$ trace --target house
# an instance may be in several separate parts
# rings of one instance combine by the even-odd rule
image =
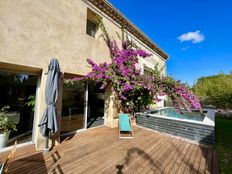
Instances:
[[[12,145],[13,141],[17,139],[19,144],[23,145],[28,144],[35,144],[37,149],[43,148],[44,142],[44,138],[40,135],[38,125],[46,105],[45,100],[45,85],[47,77],[47,66],[52,58],[58,58],[63,75],[60,88],[60,97],[58,102],[59,122],[61,126],[60,135],[85,129],[95,125],[104,124],[110,127],[114,127],[116,123],[116,118],[117,113],[114,108],[114,99],[111,91],[101,91],[96,84],[80,84],[76,87],[71,87],[66,84],[66,80],[71,78],[83,76],[91,70],[86,60],[88,58],[93,58],[95,62],[99,63],[104,61],[109,62],[110,58],[108,49],[104,41],[100,38],[101,32],[95,20],[96,15],[101,16],[103,21],[111,36],[116,36],[116,32],[120,33],[123,25],[128,36],[132,39],[142,48],[154,55],[145,60],[141,58],[139,64],[143,72],[148,71],[157,63],[161,66],[165,66],[168,55],[160,48],[114,7],[108,2],[104,0],[48,1],[43,0],[37,1],[20,1],[16,3],[12,0],[4,1],[0,1],[0,108],[9,104],[14,119],[18,120],[17,131],[11,133],[7,146]],[[164,105],[161,101],[160,106]],[[167,71],[164,69],[163,74]]]

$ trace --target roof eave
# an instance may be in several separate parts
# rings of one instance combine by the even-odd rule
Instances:
[[[139,29],[126,17],[117,9],[107,1],[105,0],[88,0],[88,1],[113,20],[117,22],[118,24],[122,26],[129,32],[157,53],[166,60],[168,59],[168,55],[155,43],[148,37]]]

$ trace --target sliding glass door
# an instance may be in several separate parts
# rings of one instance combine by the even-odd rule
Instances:
[[[32,140],[32,134],[34,114],[34,110],[36,98],[36,92],[39,75],[35,75],[24,73],[20,73],[1,71],[0,69],[0,117],[2,121],[6,118],[11,121],[13,121],[16,126],[16,130],[9,133],[2,148],[8,146],[10,146],[17,140],[18,145],[19,144],[33,141]],[[0,131],[4,132],[6,129],[3,125],[9,125],[10,122],[1,122]]]
[[[85,103],[86,99],[86,83],[84,82],[80,82],[70,83],[69,79],[74,77],[69,75],[65,75],[64,78],[63,93],[62,102],[62,106],[61,127],[61,133],[66,133],[76,131],[82,129],[86,127],[85,119],[86,115]]]
[[[72,82],[72,79],[76,76],[65,74],[64,77],[63,92],[62,101],[62,105],[61,128],[61,134],[73,132],[82,129],[92,128],[97,126],[104,125],[104,90],[100,89],[101,84],[96,83],[92,82],[88,84],[85,82],[75,81],[77,82]]]
[[[88,111],[87,124],[87,128],[92,128],[98,126],[100,126],[104,124],[104,95],[105,91],[101,89],[100,90],[101,84],[92,82],[90,84],[89,82],[88,95],[89,99],[88,104]]]

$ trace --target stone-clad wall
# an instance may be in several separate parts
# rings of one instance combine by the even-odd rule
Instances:
[[[156,117],[154,116],[150,116],[149,114],[137,113],[136,116],[136,121],[138,125],[155,130],[177,136],[195,141],[199,143],[208,144],[214,144],[215,140],[215,133],[214,126],[204,125],[203,124],[191,123],[183,121],[176,120],[163,118]]]

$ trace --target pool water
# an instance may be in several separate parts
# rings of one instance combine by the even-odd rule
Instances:
[[[194,112],[196,111],[190,112],[184,110],[180,110],[184,113],[183,114],[179,114],[175,109],[176,108],[164,108],[166,109],[162,109],[148,112],[151,114],[154,114],[164,116],[176,118],[183,119],[199,121],[203,121],[205,117],[205,114],[204,113]]]

